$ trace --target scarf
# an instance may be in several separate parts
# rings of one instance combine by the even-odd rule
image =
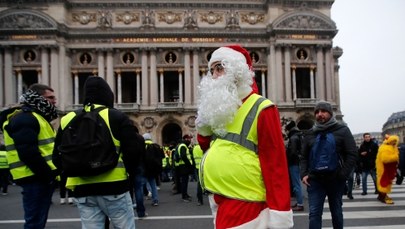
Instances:
[[[325,123],[322,124],[318,122],[316,122],[312,129],[313,129],[314,132],[321,132],[326,130],[338,123],[335,117],[333,115],[330,120],[329,120]]]
[[[56,107],[42,96],[40,95],[36,92],[30,89],[28,89],[21,95],[20,99],[20,103],[28,106],[36,110],[37,111],[49,122],[57,118],[58,116],[57,112]]]

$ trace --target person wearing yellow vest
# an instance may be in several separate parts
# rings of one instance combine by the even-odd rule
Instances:
[[[179,181],[178,191],[180,191],[182,195],[182,200],[185,202],[190,202],[192,198],[188,193],[188,186],[189,176],[194,173],[194,169],[192,155],[190,151],[189,146],[191,142],[192,136],[188,134],[185,134],[182,141],[177,145],[174,156],[175,160],[174,162],[175,166],[175,175]]]
[[[45,228],[46,223],[54,189],[57,172],[55,167],[51,159],[53,150],[55,134],[54,130],[50,122],[58,117],[56,109],[56,98],[53,89],[48,86],[41,84],[33,84],[24,92],[20,98],[20,104],[4,111],[0,114],[0,126],[3,132],[9,167],[11,173],[14,181],[22,188],[22,199],[25,221],[24,228]]]
[[[197,180],[197,199],[198,203],[197,204],[198,206],[203,205],[203,191],[201,185],[201,183],[199,177],[199,170],[201,162],[201,160],[203,156],[203,152],[199,144],[195,144],[193,148],[193,155],[195,164],[195,168]]]
[[[199,103],[196,122],[196,127],[198,132],[197,139],[203,151],[207,150],[203,157],[200,168],[200,180],[203,188],[210,193],[209,198],[210,205],[214,218],[215,229],[235,228],[246,229],[293,228],[293,218],[290,202],[290,192],[288,168],[278,109],[270,100],[259,95],[252,68],[252,61],[248,51],[239,45],[229,45],[215,50],[212,54],[208,64],[209,72],[201,81],[199,87]]]
[[[0,146],[0,188],[2,192],[2,195],[6,195],[8,194],[9,176],[10,175],[9,171],[9,167],[6,155],[6,152],[5,147],[2,143]]]
[[[84,97],[83,106],[86,111],[90,111],[91,107],[96,108],[102,106],[108,107],[98,113],[106,122],[111,132],[113,141],[120,156],[116,167],[108,171],[95,176],[79,177],[67,177],[66,187],[72,191],[74,202],[78,208],[81,218],[82,228],[104,228],[106,219],[109,220],[114,228],[124,228],[135,229],[135,219],[131,196],[129,191],[130,185],[130,179],[134,179],[135,171],[140,160],[140,156],[144,153],[145,147],[144,141],[127,115],[120,111],[113,108],[114,100],[114,95],[111,89],[107,83],[103,78],[96,76],[91,76],[85,81],[84,88]],[[55,149],[52,160],[58,168],[61,168],[61,157],[58,150],[63,132],[68,124],[77,113],[71,112],[62,117],[55,141]]]

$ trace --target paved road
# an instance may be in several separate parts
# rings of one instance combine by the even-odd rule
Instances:
[[[196,206],[196,198],[190,203],[186,203],[182,202],[179,195],[172,195],[170,190],[171,188],[171,183],[163,183],[159,192],[160,198],[160,205],[156,207],[151,206],[150,200],[146,200],[145,203],[149,217],[143,220],[136,220],[137,229],[152,229],[156,228],[163,229],[202,229],[213,228],[211,215],[207,200],[205,198],[205,205],[201,206]],[[345,229],[395,229],[404,228],[405,222],[405,184],[401,185],[394,185],[392,196],[395,203],[394,205],[386,205],[377,201],[375,193],[364,196],[360,196],[361,190],[359,189],[354,190],[354,200],[350,200],[344,197],[344,207]],[[9,195],[5,196],[0,196],[0,229],[15,229],[23,227],[23,213],[21,205],[21,199],[20,188],[17,186],[10,186]],[[56,191],[53,198],[54,203],[51,207],[47,224],[47,228],[56,228],[60,229],[69,228],[80,228],[80,220],[77,210],[74,205],[60,205],[58,194]],[[294,229],[301,229],[308,228],[308,220],[307,203],[305,203],[305,212],[294,213]],[[323,227],[327,229],[331,229],[331,217],[326,203],[325,208]],[[191,194],[194,197],[196,193],[195,189],[196,183],[191,181],[189,189]],[[372,184],[369,182],[369,190],[373,190]]]

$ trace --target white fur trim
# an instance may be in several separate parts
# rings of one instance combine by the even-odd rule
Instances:
[[[224,60],[232,58],[233,59],[237,59],[243,63],[246,63],[246,59],[244,55],[241,53],[231,48],[226,47],[223,47],[219,48],[212,53],[211,58],[208,64],[208,67],[210,70],[212,63],[216,62],[220,62]]]
[[[232,227],[232,229],[288,229],[293,227],[293,215],[292,210],[288,211],[281,211],[271,210],[267,208],[262,210],[260,214],[256,218],[251,221],[236,227]]]

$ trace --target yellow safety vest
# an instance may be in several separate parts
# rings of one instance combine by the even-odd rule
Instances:
[[[16,109],[15,111],[7,116],[7,121],[5,121],[3,125],[5,146],[6,147],[8,164],[9,164],[9,168],[14,180],[29,177],[35,175],[31,170],[25,163],[20,160],[19,156],[14,144],[14,140],[10,137],[5,127],[9,124],[11,118],[18,113],[22,112],[20,109]],[[31,112],[32,114],[37,120],[40,127],[38,137],[38,149],[41,155],[52,170],[57,170],[52,161],[52,155],[54,146],[54,142],[55,134],[54,130],[48,121],[40,115],[35,112]]]
[[[253,93],[242,105],[238,110],[233,123],[227,125],[227,135],[223,137],[216,136],[210,148],[204,155],[201,163],[200,172],[200,179],[203,188],[213,193],[216,193],[230,198],[258,202],[265,201],[266,194],[257,149],[258,138],[257,133],[257,126],[258,116],[263,109],[272,105],[272,101]]]
[[[7,154],[6,151],[0,151],[0,169],[8,169],[9,167],[6,154]]]
[[[193,155],[196,168],[198,169],[200,168],[200,164],[203,156],[203,152],[200,146],[201,145],[195,145],[193,148]]]
[[[101,174],[95,176],[81,177],[67,177],[66,188],[74,190],[76,186],[83,185],[120,181],[128,179],[127,174],[122,158],[122,154],[120,154],[119,160],[115,168]],[[116,146],[117,152],[120,152],[120,141],[115,138],[112,133],[109,121],[109,117],[108,108],[102,110],[99,112],[100,116],[104,119],[109,129],[115,146]],[[71,112],[61,118],[61,129],[63,130],[68,124],[76,115],[76,112]],[[85,105],[85,109],[87,112],[90,111],[90,107]],[[100,107],[102,105],[94,105],[94,108]]]
[[[177,156],[181,159],[177,162],[175,160],[175,167],[182,165],[186,164],[185,163],[181,157],[180,152],[181,147],[185,147],[186,149],[186,153],[187,157],[191,164],[192,162],[191,155],[189,151],[189,149],[185,143],[180,143],[177,148],[177,151],[174,152],[178,154]]]

